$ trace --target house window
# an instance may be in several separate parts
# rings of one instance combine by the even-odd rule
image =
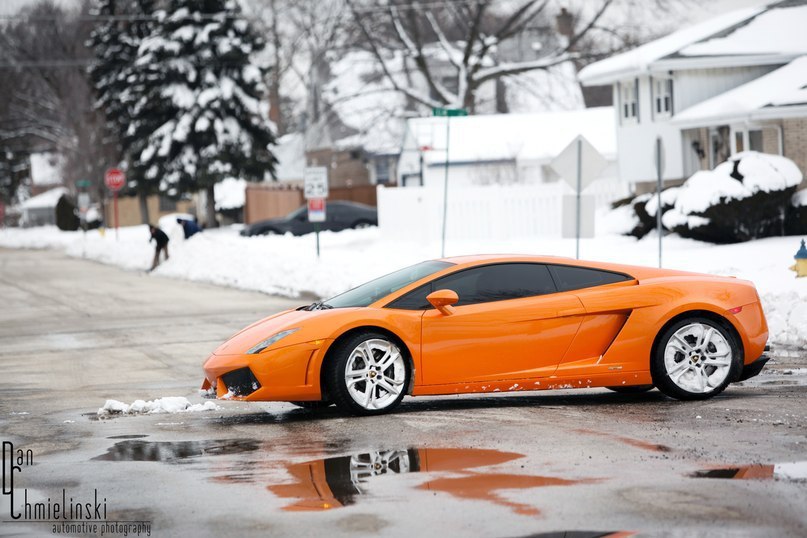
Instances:
[[[748,131],[748,144],[749,150],[754,151],[763,152],[763,134],[761,129],[754,129]]]
[[[620,84],[621,102],[621,116],[624,122],[638,121],[638,79],[634,79],[633,81],[624,82]]]
[[[386,157],[382,157],[375,160],[376,169],[376,183],[388,183],[390,180],[390,160]]]
[[[764,152],[763,131],[761,128],[755,128],[749,129],[741,128],[734,131],[734,153],[739,153],[747,150],[760,152]]]
[[[672,79],[662,78],[653,78],[654,113],[656,117],[669,117],[672,113]]]

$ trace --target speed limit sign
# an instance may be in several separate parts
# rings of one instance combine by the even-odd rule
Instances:
[[[319,198],[327,198],[329,193],[327,167],[306,167],[304,175],[304,196],[306,199]]]

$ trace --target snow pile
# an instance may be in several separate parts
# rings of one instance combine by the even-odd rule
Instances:
[[[103,407],[98,409],[97,414],[100,417],[107,417],[116,415],[135,414],[148,414],[171,413],[193,412],[212,411],[220,409],[214,402],[210,401],[200,404],[191,404],[187,398],[183,397],[164,397],[152,401],[136,400],[132,404],[127,404],[113,399],[107,400]]]

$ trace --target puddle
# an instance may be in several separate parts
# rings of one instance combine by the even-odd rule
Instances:
[[[129,434],[127,435],[122,435],[110,436],[106,438],[108,439],[138,439],[148,437],[148,435],[144,434]]]
[[[797,462],[773,464],[755,464],[742,466],[722,467],[700,470],[691,474],[690,477],[697,478],[736,479],[765,479],[769,480],[773,479],[791,481],[807,481],[807,461]]]
[[[185,459],[203,456],[213,456],[235,454],[254,451],[259,448],[260,442],[256,440],[248,440],[236,439],[234,440],[214,440],[170,442],[157,442],[134,440],[121,441],[109,448],[107,453],[93,458],[93,460],[110,461],[141,461],[164,462],[180,462]]]
[[[510,501],[499,495],[499,490],[526,489],[554,486],[568,486],[583,483],[591,483],[597,480],[572,480],[555,477],[509,474],[489,471],[484,468],[523,458],[522,454],[480,449],[449,449],[413,448],[404,450],[372,451],[346,456],[324,458],[301,463],[287,464],[286,469],[293,479],[292,483],[268,486],[269,491],[292,502],[283,508],[289,511],[308,511],[327,510],[355,504],[361,496],[366,494],[373,478],[382,475],[398,475],[410,473],[459,473],[464,476],[430,477],[416,487],[419,489],[444,493],[460,499],[482,500],[509,508],[518,514],[536,515],[540,512],[534,507]]]
[[[649,451],[658,452],[671,452],[673,449],[666,445],[654,443],[638,439],[613,435],[608,433],[585,429],[576,429],[575,432],[582,433],[588,435],[600,436],[609,438],[627,445]]]

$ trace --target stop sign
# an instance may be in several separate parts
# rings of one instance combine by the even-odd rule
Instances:
[[[110,190],[114,191],[118,191],[124,186],[125,180],[125,175],[123,171],[117,168],[112,168],[107,170],[104,177],[105,184]]]

